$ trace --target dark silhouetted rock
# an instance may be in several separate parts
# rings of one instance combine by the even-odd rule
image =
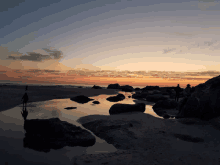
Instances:
[[[25,138],[23,139],[23,143],[24,147],[26,147],[39,151],[49,152],[51,148],[52,149],[59,149],[68,146],[74,147],[75,146],[81,146],[86,147],[94,145],[96,141],[95,137],[89,132],[88,131],[69,123],[65,121],[62,121],[58,118],[52,118],[50,119],[38,119],[26,120],[24,124],[24,128],[26,132],[25,134]]]
[[[132,98],[137,99],[144,99],[150,94],[147,92],[136,92],[136,93],[132,95]]]
[[[148,90],[160,90],[160,87],[158,86],[147,86],[142,89],[143,91]]]
[[[123,94],[119,94],[116,96],[108,97],[106,100],[113,102],[115,102],[120,101],[125,99],[125,96]]]
[[[94,85],[92,88],[95,89],[102,89],[102,87]]]
[[[107,88],[108,89],[119,89],[120,87],[120,85],[118,84],[109,84]]]
[[[98,101],[93,101],[93,104],[100,104],[100,102]]]
[[[121,86],[120,89],[125,92],[133,92],[134,90],[134,88],[132,86],[126,85],[125,86]]]
[[[95,99],[91,99],[86,96],[82,95],[78,95],[80,96],[77,96],[70,98],[70,100],[75,101],[75,102],[83,104],[88,102],[92,100],[93,100]]]
[[[76,107],[65,107],[67,108],[63,108],[69,110],[78,108]]]
[[[199,104],[199,102],[197,98],[193,97],[188,97],[190,98],[182,98],[184,99],[180,101],[178,109],[179,109],[179,113],[178,116],[181,116],[185,118],[198,118],[200,117],[200,113],[198,108]]]
[[[135,91],[142,90],[140,88],[136,88],[134,89]]]
[[[146,100],[152,102],[156,102],[160,100],[164,100],[168,99],[168,98],[162,95],[158,94],[156,95],[157,94],[153,95],[150,95],[146,96]]]
[[[175,100],[171,100],[167,99],[168,100],[161,100],[157,102],[156,103],[152,108],[155,110],[160,109],[172,109],[177,107],[178,105],[178,104]]]
[[[145,104],[143,103],[138,103],[133,105],[129,104],[116,104],[112,105],[110,109],[109,108],[109,113],[110,115],[123,113],[130,112],[144,112],[145,110]]]
[[[220,116],[220,75],[209,80],[202,84],[195,86],[195,90],[188,99],[183,99],[186,101],[182,103],[180,105],[180,112],[179,116],[182,117],[194,117],[199,118],[203,120],[209,120],[216,117]]]
[[[128,96],[128,98],[131,98],[131,96]]]

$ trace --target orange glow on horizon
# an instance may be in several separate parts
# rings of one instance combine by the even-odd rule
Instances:
[[[0,80],[7,81],[15,82],[18,81],[22,83],[39,84],[63,84],[67,85],[67,84],[71,85],[76,84],[95,85],[108,86],[106,85],[117,83],[121,85],[127,85],[144,87],[147,86],[175,86],[179,83],[181,87],[186,87],[187,84],[191,84],[191,86],[195,86],[201,83],[203,83],[213,77],[207,76],[186,76],[183,78],[165,78],[149,76],[142,76],[141,78],[131,77],[121,77],[117,76],[117,77],[99,76],[90,76],[80,75],[72,74],[74,75],[69,75],[65,73],[49,73],[51,72],[43,73],[34,73],[26,71],[22,71],[9,69],[9,70],[5,71],[1,73]]]

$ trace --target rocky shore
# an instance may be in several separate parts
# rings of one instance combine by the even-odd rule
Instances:
[[[172,89],[162,89],[158,87],[150,87],[147,89],[138,89],[132,97],[141,100],[146,100],[155,102],[153,109],[158,115],[164,117],[165,119],[155,117],[141,112],[133,111],[117,113],[109,116],[99,115],[93,115],[82,117],[78,120],[84,127],[92,132],[97,136],[105,140],[110,144],[113,144],[118,150],[117,152],[94,155],[83,155],[79,156],[74,159],[74,164],[78,165],[85,164],[91,165],[102,164],[114,165],[117,164],[160,164],[171,165],[198,164],[202,165],[213,164],[220,164],[220,159],[219,155],[220,147],[219,143],[220,139],[220,117],[219,104],[220,76],[219,76],[209,80],[205,83],[197,86],[192,90],[191,96],[187,97],[182,95],[178,103],[174,101],[173,96],[174,94]],[[117,85],[111,85],[112,88],[121,88]],[[166,120],[169,118],[175,118],[173,119]]]

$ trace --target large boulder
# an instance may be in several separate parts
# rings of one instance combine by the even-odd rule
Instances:
[[[69,123],[65,121],[62,121],[58,118],[52,118],[50,119],[38,119],[26,120],[24,124],[24,128],[26,132],[25,134],[25,138],[23,139],[24,145],[24,147],[26,147],[39,151],[49,152],[51,148],[52,149],[59,149],[68,146],[74,147],[75,146],[81,146],[86,147],[94,145],[96,141],[95,137],[89,132],[88,131]]]
[[[107,88],[108,89],[119,89],[120,87],[121,86],[117,83],[115,84],[109,84]]]
[[[179,108],[179,112],[178,116],[180,117],[189,118],[198,118],[200,117],[199,108],[198,110],[199,104],[199,102],[197,98],[193,97],[185,98],[187,97],[183,98],[179,104],[178,110]]]
[[[220,75],[209,80],[202,84],[197,85],[194,90],[195,90],[191,95],[191,96],[187,101],[186,100],[184,105],[181,106],[184,108],[180,109],[180,116],[184,117],[189,116],[194,116],[201,119],[206,120],[207,120],[220,116]],[[191,112],[190,113],[190,108],[193,111]]]
[[[125,92],[133,92],[134,90],[134,88],[132,86],[126,85],[125,86],[121,86],[120,89]]]
[[[178,104],[175,100],[171,100],[167,99],[169,100],[161,100],[157,102],[156,103],[152,108],[155,110],[160,109],[172,109],[177,107],[178,105]]]
[[[111,102],[116,102],[121,101],[125,99],[125,96],[123,94],[119,94],[116,96],[109,97],[105,100],[107,100]]]
[[[86,96],[82,95],[78,95],[80,96],[77,96],[70,98],[70,100],[75,101],[75,102],[83,104],[88,102],[92,100],[93,100],[95,99],[91,99]]]
[[[145,104],[143,103],[138,103],[133,105],[131,104],[116,104],[112,105],[110,109],[109,108],[109,113],[110,115],[123,113],[132,112],[144,112],[145,110]]]

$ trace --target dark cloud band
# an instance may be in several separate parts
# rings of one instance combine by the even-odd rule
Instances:
[[[42,62],[40,61],[48,60],[57,59],[57,60],[62,58],[63,57],[63,53],[60,51],[56,50],[52,50],[45,48],[42,49],[47,52],[50,55],[45,55],[40,53],[32,52],[27,52],[27,55],[15,56],[11,56],[13,55],[8,56],[8,59],[16,60],[20,60],[35,61]]]

